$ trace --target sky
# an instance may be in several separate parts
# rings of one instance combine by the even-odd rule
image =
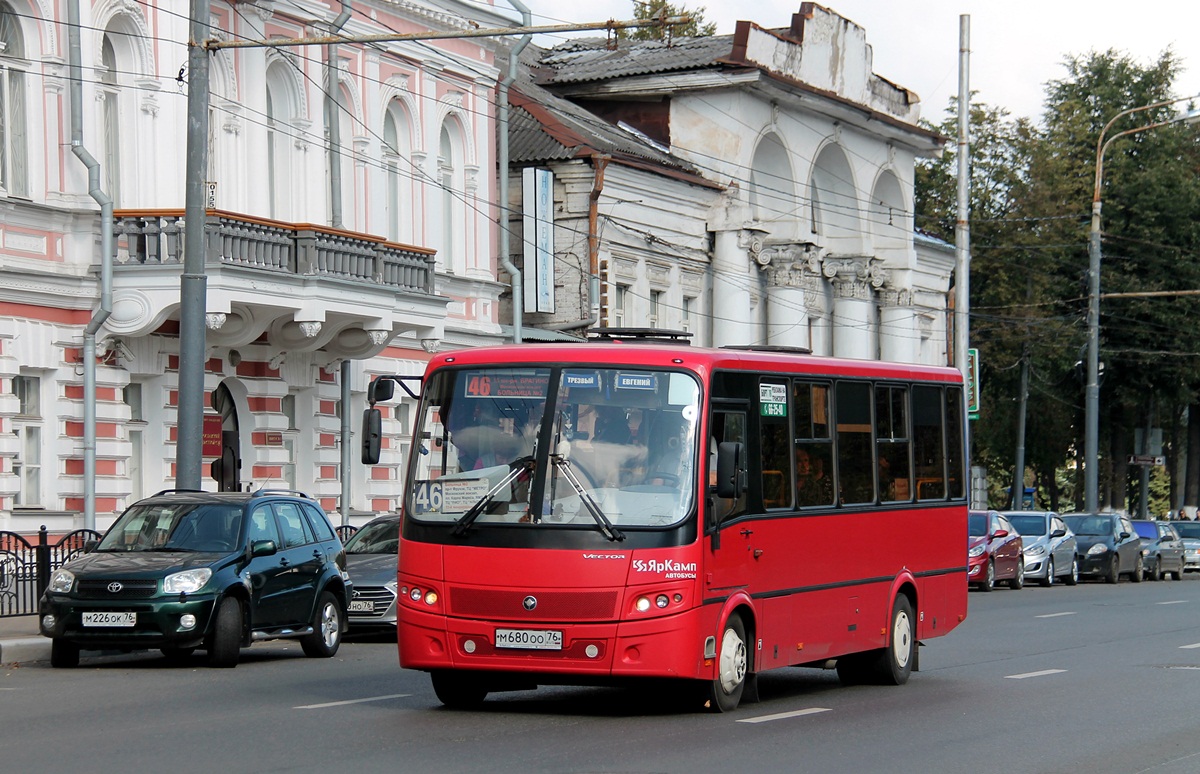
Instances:
[[[977,101],[1007,109],[1015,117],[1041,118],[1046,82],[1067,76],[1061,61],[1067,56],[1116,49],[1146,67],[1169,47],[1180,58],[1183,71],[1176,82],[1177,97],[1200,94],[1200,3],[1182,0],[898,0],[830,0],[821,4],[864,28],[867,42],[873,49],[873,71],[878,75],[919,94],[923,117],[937,123],[943,116],[951,97],[958,95],[960,16],[969,15],[969,83]],[[705,20],[717,23],[717,34],[731,34],[739,18],[768,28],[787,27],[801,0],[756,0],[752,3],[724,0],[684,0],[675,4],[704,11]],[[632,0],[523,0],[538,25],[634,19]],[[539,39],[540,45],[554,45],[554,39]],[[495,0],[497,8],[505,6],[505,0]]]

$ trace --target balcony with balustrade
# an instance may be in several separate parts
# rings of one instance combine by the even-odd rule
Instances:
[[[210,209],[205,217],[206,341],[211,346],[239,346],[262,340],[282,351],[323,351],[342,359],[361,359],[375,355],[399,336],[425,341],[442,337],[448,299],[435,294],[434,251],[322,226],[286,223]],[[113,310],[105,326],[110,336],[128,338],[148,335],[179,315],[185,224],[183,210],[119,210],[114,213]]]

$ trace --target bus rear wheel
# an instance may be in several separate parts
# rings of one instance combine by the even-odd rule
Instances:
[[[735,614],[727,620],[718,644],[717,655],[717,674],[707,687],[707,708],[714,712],[729,712],[737,708],[740,703],[746,684],[749,667],[749,652],[744,624],[739,616]]]
[[[447,707],[453,709],[473,709],[482,704],[488,693],[487,687],[481,682],[481,678],[468,673],[440,670],[431,673],[431,679],[434,691],[438,699]]]

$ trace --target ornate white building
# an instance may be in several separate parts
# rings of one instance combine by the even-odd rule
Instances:
[[[94,514],[101,527],[133,499],[173,485],[175,479],[185,181],[197,174],[207,184],[204,406],[205,481],[208,488],[270,485],[310,491],[328,511],[342,504],[342,411],[358,423],[371,373],[420,373],[431,349],[500,341],[495,251],[495,39],[345,44],[330,46],[224,49],[211,53],[208,170],[186,170],[188,2],[80,1],[77,55],[81,78],[71,83],[70,5],[26,0],[0,0],[0,474],[0,529],[79,526],[85,506],[84,329],[96,325]],[[212,39],[225,41],[324,36],[337,23],[344,35],[458,31],[512,23],[478,4],[379,0],[357,3],[345,18],[342,4],[261,2],[212,3]],[[355,456],[350,506],[361,511],[389,509],[395,495],[389,466],[364,476]],[[110,315],[102,314],[102,197],[113,203]],[[98,161],[99,177],[90,183],[79,149]],[[355,400],[341,407],[343,373]],[[329,115],[336,116],[341,142],[331,141]]]
[[[568,327],[589,317],[579,266],[594,266],[602,281],[600,324],[691,329],[700,344],[793,346],[845,357],[946,364],[948,348],[947,301],[954,256],[942,245],[913,235],[914,160],[939,153],[946,139],[919,126],[917,95],[875,74],[864,29],[825,8],[805,2],[786,28],[768,29],[743,20],[733,34],[668,42],[574,41],[528,56],[525,80],[514,87],[515,103],[527,129],[513,134],[513,162],[552,170],[556,177],[558,301],[554,312],[533,317],[549,327]],[[596,234],[589,260],[582,261],[581,235]]]

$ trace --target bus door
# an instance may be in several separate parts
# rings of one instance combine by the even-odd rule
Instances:
[[[752,549],[753,528],[749,524],[737,525],[737,520],[747,512],[747,497],[744,490],[738,498],[723,498],[716,495],[716,467],[717,447],[724,442],[740,443],[745,450],[747,441],[747,411],[742,407],[732,408],[715,407],[710,420],[709,482],[705,510],[705,532],[708,536],[706,552],[705,598],[709,600],[723,598],[749,586],[753,561]]]

